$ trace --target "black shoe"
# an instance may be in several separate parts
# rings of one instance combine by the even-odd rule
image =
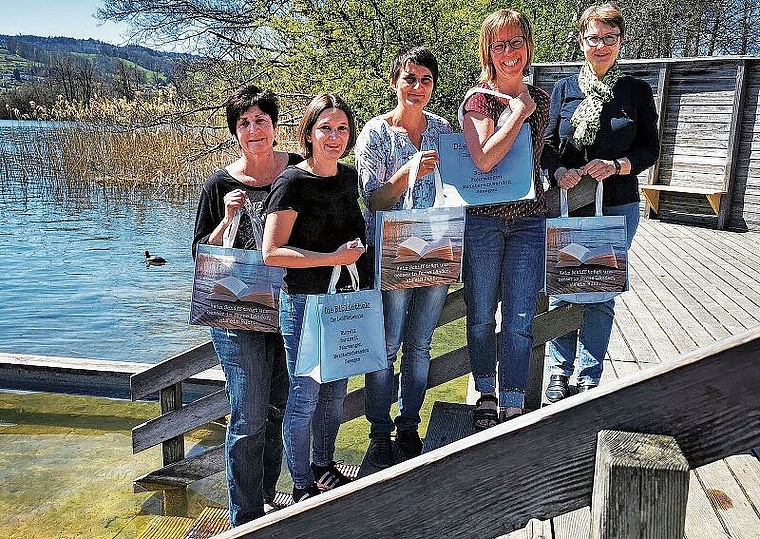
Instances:
[[[313,482],[305,488],[301,489],[295,486],[293,488],[293,493],[292,495],[294,503],[302,501],[320,494],[321,492],[318,487],[316,483]]]
[[[314,463],[311,464],[311,468],[315,478],[316,484],[320,491],[326,491],[349,483],[352,481],[336,468],[336,462],[334,461],[326,466],[319,466]]]
[[[395,464],[391,438],[389,433],[383,433],[371,437],[366,457],[369,463],[376,468],[386,468]]]
[[[397,431],[396,439],[396,443],[403,455],[406,459],[413,458],[421,454],[423,444],[416,429],[405,429]]]
[[[550,377],[548,386],[545,392],[546,397],[550,403],[557,402],[569,396],[568,376],[556,374],[552,374]]]

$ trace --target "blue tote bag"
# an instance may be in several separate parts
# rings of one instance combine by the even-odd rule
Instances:
[[[463,133],[443,134],[439,138],[440,167],[446,206],[462,205],[467,206],[490,205],[525,200],[535,200],[536,195],[533,177],[533,154],[531,129],[529,123],[524,123],[510,150],[494,169],[488,172],[480,171],[473,162],[466,145]],[[484,88],[472,88],[467,92],[459,109],[458,117],[461,126],[464,117],[463,106],[474,93],[482,93],[510,99],[510,96]],[[499,128],[512,111],[508,107],[496,123]]]
[[[343,266],[334,266],[327,294],[310,294],[307,298],[294,374],[298,376],[308,376],[320,383],[329,382],[383,369],[388,365],[385,344],[384,324],[381,292],[377,289],[359,290],[359,279],[355,263],[345,267],[350,273],[354,292],[336,293],[336,286]]]
[[[566,189],[560,191],[561,217],[547,219],[546,232],[546,258],[545,293],[571,303],[592,303],[606,301],[627,289],[627,234],[625,216],[602,216],[603,183],[598,181],[594,217],[568,217]]]
[[[413,209],[412,194],[419,167],[422,152],[417,152],[412,159],[409,174],[409,182],[402,210],[378,212],[376,219],[375,284],[381,291],[456,283],[460,280],[464,242],[465,210],[464,206],[444,207],[444,194],[437,166],[435,170],[435,201],[433,207]]]

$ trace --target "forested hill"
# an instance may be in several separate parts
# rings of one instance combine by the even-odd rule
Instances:
[[[178,59],[190,57],[186,54],[159,51],[136,45],[118,46],[92,39],[78,39],[67,37],[42,37],[30,35],[0,35],[0,48],[4,44],[8,53],[26,60],[32,66],[49,65],[52,59],[68,54],[83,55],[96,59],[95,64],[106,65],[112,63],[113,59],[121,59],[132,63],[147,71],[159,73],[165,76],[169,75]],[[28,71],[22,67],[21,71]]]

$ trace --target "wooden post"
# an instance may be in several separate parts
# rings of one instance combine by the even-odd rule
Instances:
[[[684,535],[689,479],[689,466],[675,439],[670,436],[603,430],[598,433],[591,513],[591,539],[682,539]]]
[[[538,410],[541,407],[542,399],[546,342],[534,342],[527,385],[524,406],[526,411]],[[549,297],[541,292],[538,296],[536,307],[536,315],[548,312]]]
[[[176,383],[171,386],[160,390],[160,410],[162,415],[176,410],[182,407],[182,392],[181,383]],[[163,467],[182,460],[185,456],[184,447],[184,435],[178,435],[163,442],[162,447]]]

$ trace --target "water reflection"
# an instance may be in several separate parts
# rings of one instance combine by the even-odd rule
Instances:
[[[0,352],[69,356],[145,362],[156,362],[207,339],[206,329],[187,325],[193,270],[190,248],[196,201],[169,202],[131,193],[128,198],[97,188],[55,188],[46,180],[0,175],[0,313]],[[144,250],[168,259],[166,266],[145,268]]]

